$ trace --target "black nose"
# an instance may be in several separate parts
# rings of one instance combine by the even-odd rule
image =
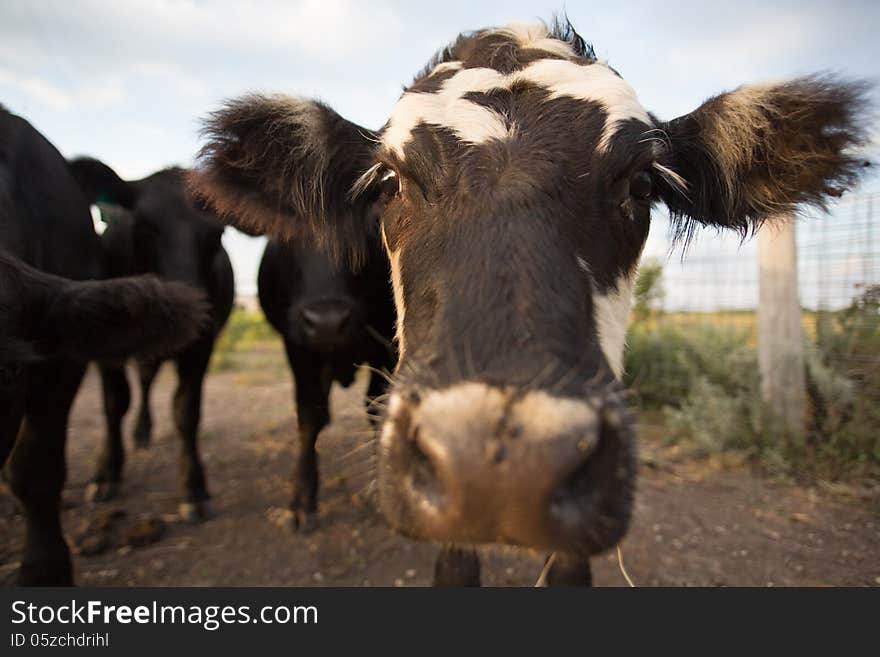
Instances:
[[[302,323],[305,334],[310,340],[323,341],[331,341],[340,339],[344,336],[349,326],[352,315],[352,311],[349,306],[341,304],[323,304],[319,306],[304,307],[301,312]]]

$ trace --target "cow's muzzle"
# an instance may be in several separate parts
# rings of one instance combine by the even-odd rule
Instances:
[[[381,509],[396,529],[415,538],[447,542],[500,543],[592,555],[615,544],[625,533],[629,520],[634,480],[634,438],[628,414],[615,395],[594,395],[588,399],[561,398],[542,391],[523,392],[471,382],[417,395],[400,390],[392,396],[380,440],[379,480]]]
[[[295,318],[296,324],[302,336],[302,341],[318,351],[329,352],[345,347],[352,341],[356,322],[354,304],[345,299],[333,299],[314,302],[305,305],[299,306]]]

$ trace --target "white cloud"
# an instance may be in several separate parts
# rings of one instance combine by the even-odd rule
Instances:
[[[285,2],[219,0],[210,2],[195,2],[191,0],[86,0],[77,2],[10,3],[0,10],[0,15],[8,25],[4,36],[14,37],[24,27],[59,34],[64,37],[49,45],[62,50],[74,44],[79,35],[93,35],[102,41],[91,44],[99,51],[115,50],[122,59],[130,52],[145,52],[144,45],[161,46],[153,51],[153,56],[160,59],[168,56],[169,52],[193,47],[212,47],[264,53],[268,50],[279,50],[287,57],[296,52],[326,59],[337,59],[397,35],[403,28],[401,16],[389,2],[382,0],[366,3],[349,0],[304,0]]]
[[[7,86],[19,90],[26,95],[39,102],[44,103],[53,109],[62,111],[70,108],[74,102],[69,94],[44,80],[30,76],[19,76],[0,68],[0,87]]]
[[[54,110],[63,112],[75,109],[88,109],[103,108],[121,103],[126,95],[122,82],[115,76],[104,76],[77,86],[72,89],[66,89],[38,76],[16,74],[0,67],[0,87],[5,86],[15,89],[36,102],[44,104]]]

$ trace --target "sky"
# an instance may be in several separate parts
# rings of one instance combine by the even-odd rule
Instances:
[[[125,178],[140,178],[168,165],[190,166],[199,146],[200,119],[225,99],[249,92],[277,92],[319,98],[350,119],[373,129],[384,124],[403,87],[437,50],[463,31],[518,21],[548,19],[563,9],[581,35],[634,86],[644,107],[664,120],[692,111],[707,97],[746,83],[781,79],[826,70],[880,84],[880,52],[876,35],[880,22],[880,3],[874,1],[786,2],[742,0],[726,3],[688,1],[582,2],[501,2],[394,0],[215,1],[175,0],[0,0],[0,103],[26,118],[67,156],[90,155],[105,161]],[[656,213],[646,254],[668,261],[667,294],[685,307],[690,299],[712,298],[712,290],[693,287],[719,273],[708,268],[722,259],[747,263],[754,246],[712,234],[702,234],[683,265],[678,255],[669,256],[662,205]],[[234,264],[239,292],[252,294],[264,240],[247,237],[229,228],[223,238]],[[860,188],[861,201],[831,213],[862,216],[870,210],[865,195],[880,194],[880,176],[872,175]],[[818,272],[812,255],[801,262],[808,281]],[[809,241],[817,228],[812,223],[800,228],[799,239]],[[851,257],[880,261],[879,254],[871,250]],[[871,157],[880,152],[876,118]],[[747,291],[732,305],[749,303]],[[873,91],[874,103],[880,108],[880,93]],[[811,300],[817,290],[801,288]],[[865,270],[865,262],[858,261],[854,270]]]

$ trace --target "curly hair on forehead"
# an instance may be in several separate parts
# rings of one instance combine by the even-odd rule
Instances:
[[[534,49],[519,42],[516,34],[526,26],[508,26],[484,29],[462,33],[450,44],[439,50],[416,76],[414,80],[419,80],[432,72],[438,65],[449,62],[462,60],[474,62],[485,58],[486,63],[500,70],[519,68],[518,62],[521,51]],[[575,29],[566,15],[555,15],[549,23],[541,22],[527,26],[528,35],[538,40],[557,41],[567,46],[571,56],[592,61],[598,60],[593,47]],[[559,52],[546,51],[546,57],[559,57]],[[540,51],[544,50],[539,43],[533,48]]]
[[[587,59],[598,60],[592,44],[584,40],[581,35],[577,32],[566,14],[564,14],[554,16],[550,29],[550,33],[552,37],[568,43],[577,55]]]

